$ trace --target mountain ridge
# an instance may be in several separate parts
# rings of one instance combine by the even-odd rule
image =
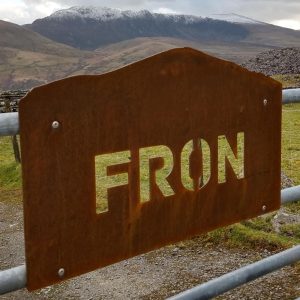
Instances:
[[[131,39],[149,37],[161,37],[181,39],[194,42],[214,42],[218,43],[227,42],[250,43],[254,45],[266,46],[270,48],[275,47],[296,47],[300,46],[300,31],[297,31],[273,25],[233,13],[227,14],[215,14],[207,17],[178,14],[165,14],[155,13],[145,10],[138,11],[122,10],[92,6],[74,6],[70,8],[58,11],[45,18],[35,20],[31,25],[30,23],[24,26],[50,39],[79,49],[90,50]]]
[[[234,23],[253,24],[269,24],[261,21],[260,21],[241,15],[234,13],[225,13],[221,14],[212,14],[207,17],[214,19],[221,20]]]
[[[178,14],[169,14],[153,13],[147,10],[141,10],[137,11],[131,10],[125,10],[115,9],[107,7],[95,6],[74,6],[67,9],[58,10],[46,18],[55,19],[72,18],[76,18],[76,17],[92,19],[99,21],[107,21],[116,19],[129,18],[140,18],[152,16],[163,16],[174,21],[180,21],[184,20],[187,24],[188,23],[196,22],[203,19],[203,17],[190,15]]]
[[[76,48],[88,50],[93,50],[106,45],[140,37],[156,37],[161,36],[196,41],[207,41],[214,40],[218,41],[235,42],[244,39],[248,34],[248,30],[239,24],[225,21],[188,15],[162,14],[154,13],[144,10],[138,12],[130,11],[124,11],[106,8],[88,7],[77,7],[58,11],[47,17],[35,20],[32,24],[27,24],[26,27],[46,37],[58,42],[63,43]]]

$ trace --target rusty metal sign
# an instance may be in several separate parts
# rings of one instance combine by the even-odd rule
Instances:
[[[250,72],[230,62],[220,60],[189,48],[167,51],[110,73],[97,76],[79,76],[57,81],[34,89],[20,102],[20,120],[24,201],[27,278],[28,290],[34,290],[192,236],[232,223],[278,209],[280,204],[281,88],[279,83],[260,74]]]

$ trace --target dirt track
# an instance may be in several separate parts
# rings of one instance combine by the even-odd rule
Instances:
[[[234,249],[230,249],[220,246],[214,247],[208,243],[204,244],[197,238],[190,241],[171,246],[139,256],[68,281],[63,284],[43,289],[35,293],[29,294],[26,289],[5,295],[0,299],[164,299],[181,291],[240,267],[272,254],[265,250],[257,251]],[[300,296],[300,279],[299,268],[287,267],[279,271],[223,295],[220,299],[294,299]],[[0,202],[0,270],[19,265],[24,263],[22,206]]]

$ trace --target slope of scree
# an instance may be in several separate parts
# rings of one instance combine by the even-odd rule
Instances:
[[[300,74],[300,48],[284,48],[282,49],[276,49],[263,52],[243,63],[242,66],[252,71],[259,72],[269,76],[280,74],[282,75],[287,74]]]

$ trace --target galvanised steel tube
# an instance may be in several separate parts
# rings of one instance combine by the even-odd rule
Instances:
[[[17,112],[13,112],[11,113],[0,113],[0,136],[10,136],[17,135],[19,132],[19,121],[18,114]]]
[[[26,287],[26,267],[27,266],[24,265],[20,266],[3,271],[0,272],[0,295],[1,295],[14,291],[21,289]]]
[[[300,185],[296,186],[288,188],[281,190],[281,204],[283,204],[291,202],[299,201],[300,199]]]
[[[294,103],[300,102],[300,89],[298,88],[296,89],[286,89],[282,91],[282,94],[283,104]]]
[[[217,296],[222,294],[239,286],[243,284],[251,281],[281,268],[292,264],[300,260],[300,245],[274,255],[229,273],[188,290],[181,293],[168,299],[171,300],[199,300],[210,299]]]

